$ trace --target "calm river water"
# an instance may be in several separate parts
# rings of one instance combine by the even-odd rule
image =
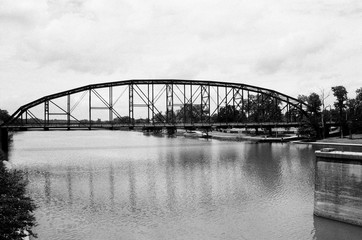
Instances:
[[[320,218],[313,216],[314,186],[314,149],[307,145],[281,144],[255,144],[243,142],[225,142],[214,140],[208,140],[147,136],[139,132],[115,131],[64,131],[35,132],[29,131],[14,134],[9,159],[14,168],[23,170],[29,181],[28,191],[38,207],[35,213],[38,224],[35,230],[40,240],[57,239],[77,239],[92,240],[111,239],[138,240],[183,239],[187,240],[232,239],[361,239],[362,228]]]

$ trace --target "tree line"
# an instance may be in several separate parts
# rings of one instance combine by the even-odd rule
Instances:
[[[345,87],[340,85],[338,86],[331,87],[331,90],[335,99],[333,105],[325,105],[325,99],[329,96],[324,96],[324,90],[320,95],[313,92],[309,96],[299,95],[297,99],[308,104],[308,110],[311,114],[310,118],[304,120],[302,125],[299,130],[301,134],[313,138],[323,138],[328,137],[331,130],[329,126],[331,122],[340,127],[338,133],[342,137],[348,135],[352,136],[355,133],[362,133],[362,87],[355,91],[355,97],[348,98],[348,93]]]
[[[251,95],[246,99],[239,99],[238,104],[227,104],[211,112],[209,108],[200,104],[190,103],[183,104],[179,109],[173,111],[159,112],[155,113],[151,119],[131,119],[132,122],[139,123],[149,122],[162,123],[166,122],[171,123],[197,123],[208,122],[212,123],[216,122],[220,123],[253,122],[281,122],[292,116],[295,118],[299,116],[295,110],[293,114],[290,113],[282,114],[281,101],[276,98],[272,95],[268,96],[264,96],[260,94],[255,95]],[[114,121],[118,123],[129,123],[130,119],[126,116],[119,118],[115,118]]]

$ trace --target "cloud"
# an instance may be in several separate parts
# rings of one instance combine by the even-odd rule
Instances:
[[[23,41],[18,44],[17,53],[14,57],[29,62],[35,62],[40,67],[51,65],[57,66],[61,71],[68,70],[79,72],[87,72],[95,74],[106,73],[111,73],[129,64],[137,53],[143,49],[144,44],[135,45],[143,38],[137,26],[139,23],[144,27],[148,27],[142,23],[147,19],[146,14],[133,14],[129,8],[133,8],[129,4],[105,6],[103,5],[99,6],[94,1],[86,1],[82,2],[78,1],[48,1],[47,15],[46,24],[40,24],[26,34]]]
[[[311,64],[318,64],[318,61],[313,61],[327,49],[330,47],[334,40],[334,36],[327,34],[304,32],[302,33],[294,33],[281,39],[275,44],[270,46],[262,52],[262,56],[257,60],[255,69],[258,72],[266,74],[273,74],[279,71],[299,71],[313,68]]]
[[[279,90],[292,95],[302,87],[317,87],[321,85],[328,86],[342,80],[354,89],[360,85],[362,53],[362,29],[360,25],[362,5],[359,0],[279,0],[275,1],[263,0],[248,1],[244,0],[168,0],[109,0],[105,1],[93,0],[1,0],[0,5],[0,79],[11,79],[15,84],[7,84],[7,90],[14,85],[22,87],[24,81],[29,81],[41,91],[33,94],[45,95],[52,91],[63,90],[85,84],[129,78],[179,78],[208,79],[224,81],[235,81]],[[8,94],[0,91],[0,97]],[[336,78],[323,78],[332,75]],[[7,101],[3,97],[0,102]]]
[[[39,67],[55,66],[61,71],[73,71],[82,73],[103,74],[109,74],[117,72],[126,72],[138,65],[142,68],[148,68],[150,72],[158,68],[167,70],[177,67],[180,58],[192,61],[191,57],[205,54],[214,61],[214,59],[234,61],[237,56],[245,58],[245,52],[239,54],[240,47],[235,44],[245,40],[244,34],[248,34],[249,25],[262,14],[262,5],[243,5],[238,1],[229,1],[225,4],[219,1],[173,1],[165,3],[164,1],[155,1],[151,3],[143,1],[109,1],[105,4],[98,1],[46,1],[46,19],[43,24],[39,24],[24,36],[23,40],[18,44],[16,58],[29,62],[37,63]],[[222,66],[227,63],[219,62]],[[230,54],[227,58],[224,54]],[[203,61],[208,61],[205,57]],[[154,65],[159,62],[159,66]]]
[[[4,0],[0,2],[0,23],[2,26],[6,26],[6,24],[15,24],[27,26],[34,24],[42,16],[41,12],[45,7],[44,2],[31,0],[27,1],[18,1]]]

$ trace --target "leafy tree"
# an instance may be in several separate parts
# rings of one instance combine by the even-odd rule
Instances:
[[[209,117],[207,113],[208,113],[208,109],[201,109],[201,105],[199,104],[184,104],[181,108],[181,109],[176,111],[175,116],[177,122],[182,122],[189,123],[193,122],[194,123],[204,122],[208,120]]]
[[[346,103],[347,112],[346,113],[348,117],[347,122],[348,127],[350,136],[352,139],[352,134],[355,132],[356,128],[357,113],[356,111],[357,107],[357,103],[356,99],[348,99]]]
[[[175,116],[176,114],[176,121],[179,122],[189,123],[193,122],[193,116],[197,116],[197,114],[195,111],[195,110],[191,104],[185,104],[180,108],[182,109],[177,110]]]
[[[4,110],[0,109],[0,125],[3,121],[4,123],[10,116],[7,110]]]
[[[284,118],[295,122],[300,121],[303,117],[302,113],[297,109],[296,108],[292,108],[287,111],[286,112]],[[304,95],[298,95],[297,99],[301,102],[307,104],[308,104],[308,96]]]
[[[356,90],[356,97],[355,114],[355,118],[358,123],[358,128],[361,129],[362,129],[362,87]]]
[[[320,138],[321,137],[321,133],[320,124],[322,120],[321,117],[321,110],[322,102],[319,95],[315,93],[312,93],[308,96],[307,101],[308,107],[308,111],[312,113],[312,114],[309,120],[310,121],[311,129],[312,127],[314,131],[313,136],[314,134],[316,138]]]
[[[347,97],[347,93],[348,93],[345,87],[343,86],[334,86],[336,87],[332,87],[333,95],[335,96],[337,101],[334,104],[335,108],[338,110],[339,114],[339,118],[338,120],[340,124],[341,129],[341,133],[346,130],[346,123],[344,115],[344,112],[346,108]]]
[[[278,122],[282,120],[282,112],[280,106],[280,100],[277,100],[274,96],[250,95],[249,100],[247,104],[247,108],[249,109],[249,113],[248,120],[251,122]]]
[[[113,122],[116,123],[120,123],[124,124],[129,122],[129,117],[128,116],[124,116],[119,118],[114,118]]]
[[[320,127],[321,119],[321,108],[322,102],[319,95],[315,93],[311,93],[309,96],[299,95],[298,98],[299,100],[308,104],[308,109],[307,109],[311,114],[309,118],[302,121],[301,126],[298,130],[299,134],[300,134],[309,138],[313,139],[320,138],[321,136],[321,131]]]
[[[247,117],[248,122],[257,122],[258,120],[259,115],[258,102],[258,97],[255,95],[250,94],[248,99],[246,100],[245,104],[247,111],[248,114]]]
[[[316,139],[318,138],[318,134],[315,128],[308,119],[303,119],[301,123],[301,125],[298,129],[298,134],[302,136],[307,137],[309,139]]]
[[[362,102],[362,87],[356,90],[356,100],[360,105]]]
[[[297,99],[302,102],[305,103],[307,103],[308,99],[309,98],[305,95],[298,95]]]
[[[311,93],[307,98],[308,110],[310,112],[316,113],[316,114],[320,112],[322,103],[319,95],[315,93]]]
[[[26,231],[32,236],[36,237],[31,229],[35,224],[35,219],[32,213],[35,209],[35,205],[31,199],[26,194],[26,183],[21,172],[16,170],[10,171],[5,168],[3,161],[0,161],[0,227],[0,239],[8,240],[22,240],[26,235]]]
[[[246,119],[245,114],[238,110],[237,110],[235,106],[231,105],[228,105],[224,107],[221,107],[219,113],[217,121],[220,122],[230,122],[228,123],[234,122],[238,122],[242,121]]]
[[[162,112],[159,112],[155,114],[153,120],[155,123],[162,123],[166,121],[166,116],[163,115]]]
[[[348,99],[346,102],[346,108],[348,119],[347,123],[349,130],[350,135],[351,137],[353,133],[358,132],[361,128],[362,130],[362,88],[360,88],[356,90],[356,98],[354,99]]]
[[[343,110],[345,108],[345,104],[347,99],[347,93],[348,93],[344,86],[334,86],[336,87],[332,87],[333,95],[337,98],[337,102],[334,103],[334,104],[337,109],[341,109]]]
[[[174,111],[168,111],[170,110],[166,111],[166,121],[169,123],[175,123],[176,120],[176,116]]]

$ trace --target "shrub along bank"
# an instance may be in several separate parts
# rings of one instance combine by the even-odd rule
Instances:
[[[15,170],[10,170],[6,168],[4,160],[1,159],[2,155],[0,154],[0,239],[9,240],[21,240],[28,235],[36,237],[31,229],[35,224],[35,218],[32,213],[36,207],[32,200],[26,194],[26,182],[21,171]]]

